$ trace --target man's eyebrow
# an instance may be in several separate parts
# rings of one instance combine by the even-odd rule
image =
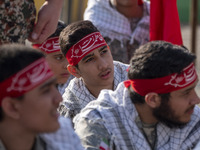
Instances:
[[[100,48],[99,51],[103,50],[108,47],[106,46],[104,46]]]
[[[56,55],[52,55],[55,56],[62,56],[64,54],[54,54]]]
[[[195,89],[196,85],[195,83],[195,85],[187,89],[182,92],[183,94],[188,92],[194,89]]]
[[[194,86],[192,87],[191,87],[185,90],[184,92],[188,92],[195,88],[195,86]]]
[[[46,87],[51,86],[51,85],[56,83],[56,78],[54,78],[50,80],[43,84],[39,87],[39,90],[41,90]]]
[[[94,56],[94,52],[93,54],[89,54],[84,57],[83,57],[82,61],[84,61],[88,58]],[[100,47],[98,51],[100,51],[104,50],[107,46],[102,46],[104,47]]]
[[[88,58],[94,56],[94,52],[93,54],[89,54],[84,57],[83,57],[82,61],[84,61]]]

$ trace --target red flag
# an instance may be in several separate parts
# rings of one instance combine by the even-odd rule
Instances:
[[[173,44],[182,45],[183,45],[183,41],[182,40],[180,24],[177,6],[177,0],[151,0],[150,13],[150,41],[161,40],[162,40],[173,43]]]

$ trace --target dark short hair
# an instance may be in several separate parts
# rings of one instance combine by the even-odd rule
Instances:
[[[95,27],[91,21],[83,20],[85,21],[78,21],[70,24],[65,28],[62,31],[59,38],[61,50],[64,55],[65,57],[66,55],[66,54],[70,48],[84,37],[94,32],[99,32],[97,28]]]
[[[149,79],[163,77],[169,75],[173,73],[181,73],[182,70],[196,59],[196,56],[190,52],[185,48],[181,46],[175,45],[168,42],[160,41],[154,41],[146,44],[138,48],[133,55],[130,61],[130,66],[128,74],[129,79]],[[144,102],[144,96],[143,98],[133,91],[130,90],[132,97],[133,102],[135,103],[140,102]],[[161,94],[159,95],[164,95],[168,97],[169,99],[169,94]],[[136,95],[138,96],[133,96]]]
[[[0,82],[2,82],[11,76],[15,74],[30,64],[39,59],[45,56],[40,52],[30,47],[24,45],[16,44],[6,44],[0,46],[0,73],[1,71],[0,78]],[[3,112],[1,106],[0,109],[0,122],[3,118]],[[19,99],[21,99],[20,97]]]
[[[50,36],[49,35],[48,39],[54,37],[59,37],[60,34],[63,29],[67,26],[63,21],[59,20],[58,22],[56,31]]]

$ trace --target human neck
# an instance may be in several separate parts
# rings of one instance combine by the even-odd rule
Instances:
[[[130,18],[141,18],[143,15],[143,7],[142,5],[138,5],[136,2],[134,5],[126,6],[121,5],[115,2],[112,2],[112,0],[111,1],[111,5],[113,5],[117,10],[117,11],[124,15],[125,17]]]
[[[34,143],[35,135],[33,134],[31,134],[22,128],[19,124],[11,122],[6,123],[4,122],[5,123],[0,123],[0,130],[1,130],[0,134],[0,138],[4,145],[6,150],[31,150]]]
[[[158,122],[156,118],[153,116],[152,109],[150,107],[145,104],[135,104],[136,109],[142,122],[146,124],[154,124]]]
[[[106,89],[113,90],[113,85],[101,86],[95,86],[89,87],[86,85],[87,88],[92,95],[96,98],[97,98],[101,91],[101,90]]]

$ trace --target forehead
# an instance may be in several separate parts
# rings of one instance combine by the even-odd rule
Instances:
[[[95,49],[86,55],[84,56],[82,60],[86,57],[92,55],[93,55],[97,52],[101,52],[100,51],[105,49],[106,48],[108,47],[105,45],[103,46],[102,46],[98,48]]]
[[[55,51],[57,52],[53,52],[46,55],[48,56],[61,55],[62,55],[64,54],[60,51]]]
[[[55,76],[51,77],[51,78],[46,80],[35,88],[33,89],[37,90],[40,90],[46,87],[56,84],[56,77]]]
[[[198,81],[198,77],[195,82],[188,86],[179,90],[171,92],[171,95],[174,95],[179,94],[177,95],[182,94],[183,94],[187,92],[188,91],[192,90],[196,87],[199,80]]]

